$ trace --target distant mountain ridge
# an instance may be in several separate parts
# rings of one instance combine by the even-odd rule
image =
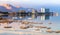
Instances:
[[[5,12],[19,12],[21,10],[25,10],[27,12],[32,12],[32,8],[26,8],[18,6],[15,7],[15,6],[8,4],[3,4],[1,5],[0,6],[0,11]]]
[[[0,11],[5,12],[18,12],[21,8],[21,10],[26,8],[20,7],[18,8],[13,6],[9,4],[2,4],[4,5],[0,5]]]

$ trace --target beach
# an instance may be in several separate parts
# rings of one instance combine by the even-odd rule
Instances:
[[[0,35],[60,35],[60,4],[59,0],[0,0]]]
[[[46,23],[45,24],[43,22],[42,23],[40,22],[39,24],[38,22],[31,22],[31,21],[30,22],[23,20],[21,21],[21,20],[18,20],[11,23],[0,23],[0,34],[3,34],[3,35],[6,34],[7,35],[8,33],[10,33],[10,35],[15,34],[15,35],[60,35],[60,32],[59,32],[60,30],[57,29],[55,29],[59,27],[59,25],[58,24]],[[6,33],[7,33],[7,34]]]

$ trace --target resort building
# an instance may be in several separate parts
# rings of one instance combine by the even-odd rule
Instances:
[[[39,12],[44,13],[45,13],[48,12],[46,13],[50,12],[50,10],[46,8],[42,8],[40,9],[41,11]]]

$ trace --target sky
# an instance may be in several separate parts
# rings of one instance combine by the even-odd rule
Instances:
[[[20,6],[30,8],[35,8],[39,9],[40,7],[44,7],[57,10],[59,11],[60,4],[60,0],[0,0],[0,4],[6,3],[10,4],[14,6]]]
[[[0,4],[4,3],[8,3],[18,5],[18,4],[23,5],[34,5],[32,6],[37,5],[48,5],[46,4],[51,5],[60,5],[60,0],[0,0]]]
[[[50,11],[59,12],[60,14],[60,0],[0,0],[0,4],[6,3],[10,4],[14,6],[19,6],[31,8],[35,8],[40,9],[42,7],[48,8],[52,10]],[[58,17],[58,19],[59,19],[59,18]]]

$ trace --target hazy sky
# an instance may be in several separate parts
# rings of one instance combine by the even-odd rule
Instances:
[[[23,7],[30,7],[31,8],[47,7],[47,8],[50,8],[53,9],[54,8],[54,10],[57,10],[60,11],[59,7],[60,7],[60,0],[0,0],[0,4],[2,4],[2,3],[8,3],[13,5],[18,5]],[[50,6],[50,7],[49,6]],[[53,7],[53,8],[52,7]]]
[[[45,4],[54,5],[59,5],[60,4],[60,0],[0,0],[0,3],[5,3],[16,4],[25,5],[29,5],[27,4],[32,5],[47,5]]]

